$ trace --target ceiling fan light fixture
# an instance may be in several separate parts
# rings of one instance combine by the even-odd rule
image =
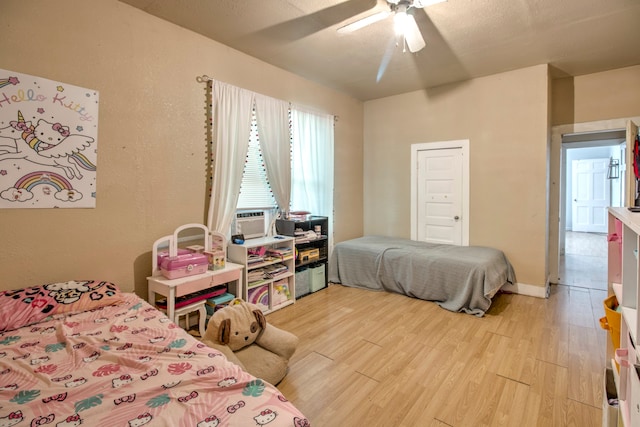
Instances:
[[[410,52],[414,53],[424,48],[426,45],[418,26],[413,15],[409,14],[407,17],[404,35],[406,43],[409,48]]]
[[[390,10],[378,12],[338,28],[338,33],[350,33],[384,19],[393,13],[394,17],[394,31],[396,35],[396,45],[402,43],[404,53],[408,47],[410,52],[414,53],[424,48],[426,44],[423,38],[419,28],[413,15],[415,9],[423,8],[430,5],[447,1],[448,0],[386,0]]]
[[[394,29],[397,36],[404,36],[409,17],[407,13],[407,8],[406,4],[399,4],[395,12],[394,19]]]

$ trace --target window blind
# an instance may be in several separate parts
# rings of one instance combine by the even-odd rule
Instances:
[[[257,125],[255,107],[252,112],[251,129],[247,156],[244,169],[237,209],[268,209],[276,207],[276,203],[267,176],[260,146]]]

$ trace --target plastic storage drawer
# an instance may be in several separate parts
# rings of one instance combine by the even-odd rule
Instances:
[[[314,267],[309,268],[310,276],[310,291],[315,292],[325,287],[325,265],[321,264]]]
[[[295,272],[295,292],[296,298],[301,297],[310,293],[310,273],[309,268],[303,268]]]

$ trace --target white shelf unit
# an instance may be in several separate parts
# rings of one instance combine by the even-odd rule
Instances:
[[[233,262],[244,266],[243,275],[244,286],[242,298],[246,301],[258,304],[265,314],[285,307],[295,302],[295,242],[293,238],[285,236],[277,236],[244,240],[244,244],[229,244],[227,250],[228,258]],[[249,264],[249,254],[262,248],[266,251],[273,249],[286,251],[288,255],[281,257],[267,258],[263,261]],[[252,272],[256,273],[259,269],[263,269],[278,265],[282,264],[286,267],[286,271],[274,278],[263,277],[258,279],[252,279]],[[286,284],[288,293],[283,293],[282,284]]]
[[[621,308],[620,337],[620,348],[615,350],[615,355],[608,355],[614,370],[614,377],[619,400],[619,416],[624,427],[640,426],[640,352],[639,341],[640,319],[638,315],[638,309],[640,305],[640,263],[638,255],[640,248],[640,213],[634,213],[625,208],[609,208],[608,225],[609,236],[615,234],[622,239],[621,247],[615,242],[609,243],[608,268],[608,281],[610,293],[614,293]],[[613,357],[619,362],[619,373],[615,367]]]

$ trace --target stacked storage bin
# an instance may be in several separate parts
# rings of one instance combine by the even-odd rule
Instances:
[[[306,267],[303,267],[295,271],[295,294],[297,298],[301,297],[310,293],[310,289],[311,285],[310,280],[310,269]]]

